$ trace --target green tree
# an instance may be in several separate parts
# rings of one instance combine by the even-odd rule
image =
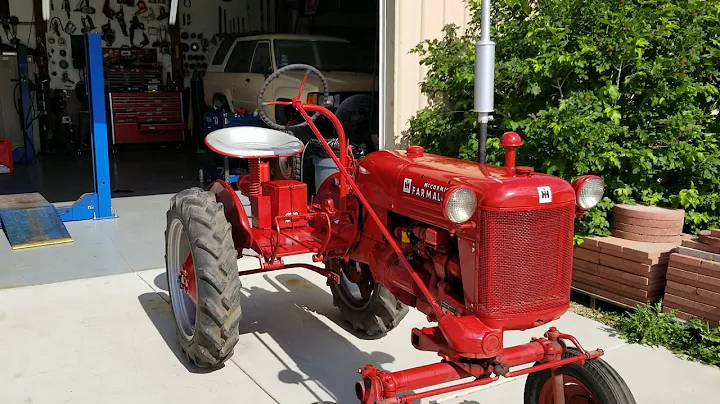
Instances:
[[[503,0],[493,2],[492,36],[496,43],[495,115],[489,131],[488,163],[502,162],[499,136],[509,129],[519,132],[525,143],[519,150],[518,163],[570,180],[587,173],[600,174],[608,185],[604,201],[581,221],[577,234],[608,234],[608,214],[615,203],[642,203],[686,209],[686,231],[695,232],[701,229],[720,226],[720,162],[718,110],[718,80],[720,73],[720,3],[716,0],[554,0],[538,1]],[[474,45],[480,36],[480,0],[467,0],[474,17],[464,33],[455,25],[446,26],[442,39],[425,41],[413,49],[430,71],[420,86],[431,102],[411,119],[405,137],[435,153],[475,160],[477,148],[477,117],[473,109]]]

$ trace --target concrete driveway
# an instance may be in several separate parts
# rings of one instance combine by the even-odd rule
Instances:
[[[64,403],[95,404],[100,400],[106,403],[174,403],[223,402],[309,404],[318,402],[355,403],[353,385],[357,378],[356,369],[368,363],[394,370],[435,362],[436,355],[415,351],[409,344],[410,328],[424,324],[424,317],[413,310],[399,327],[380,340],[362,340],[349,333],[338,316],[321,276],[303,270],[254,275],[244,279],[242,335],[231,361],[223,369],[210,373],[199,372],[187,363],[179,348],[167,299],[166,284],[163,269],[12,289],[0,291],[0,355],[5,361],[0,369],[0,403]],[[562,331],[576,334],[587,348],[601,347],[607,351],[606,358],[626,380],[639,403],[714,403],[720,390],[720,370],[677,358],[666,350],[624,344],[601,325],[569,312],[555,323]],[[487,403],[496,402],[521,403],[524,379],[423,401],[427,403]],[[522,343],[543,331],[508,333],[508,344]]]
[[[341,320],[322,276],[306,270],[289,270],[243,277],[243,315],[240,341],[230,362],[216,372],[202,373],[188,364],[178,346],[169,305],[163,263],[165,215],[170,195],[113,200],[121,218],[112,221],[68,223],[74,243],[12,252],[4,237],[0,237],[0,358],[0,404],[196,403],[309,404],[324,401],[345,404],[357,403],[353,388],[358,379],[357,368],[369,363],[391,371],[437,362],[437,355],[412,349],[409,339],[411,327],[426,326],[425,317],[412,309],[400,326],[381,339],[365,340],[352,335]],[[605,348],[605,359],[623,375],[639,404],[714,403],[720,394],[720,370],[676,357],[666,350],[625,344],[600,324],[570,312],[554,323],[564,332],[575,334],[586,348]],[[424,404],[522,403],[524,378],[426,400]],[[506,345],[526,343],[533,336],[543,335],[544,329],[506,333]],[[239,260],[240,268],[251,268],[258,262],[250,258]]]

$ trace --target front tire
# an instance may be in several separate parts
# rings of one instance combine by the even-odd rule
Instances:
[[[327,283],[331,290],[334,305],[340,310],[342,316],[351,326],[354,331],[358,331],[371,337],[380,334],[384,334],[396,327],[409,311],[407,306],[395,298],[393,294],[381,284],[373,281],[366,266],[365,286],[361,282],[357,284],[350,282],[343,271],[341,278],[340,285],[329,279]],[[352,285],[359,286],[360,291],[355,291]],[[330,270],[331,263],[327,262],[326,267]],[[367,292],[362,292],[363,288]]]
[[[237,254],[232,237],[231,227],[224,214],[223,205],[215,200],[215,196],[198,187],[182,191],[173,197],[167,214],[166,245],[166,266],[172,312],[182,348],[189,360],[201,368],[217,368],[230,358],[239,339],[239,324],[241,316],[241,283],[238,275]],[[191,296],[191,290],[181,285],[180,278],[181,272],[187,280],[189,272],[182,268],[189,263],[194,266],[193,282],[196,286],[195,296]]]
[[[596,361],[586,361],[584,365],[574,363],[566,365],[557,370],[563,375],[564,382],[566,403],[626,404],[635,404],[635,400],[626,383],[613,368],[600,358]],[[525,384],[524,399],[524,404],[553,404],[553,383],[551,369],[529,374]],[[579,351],[574,348],[568,348],[562,359],[580,355]]]

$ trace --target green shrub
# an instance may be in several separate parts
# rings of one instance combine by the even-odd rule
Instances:
[[[628,342],[652,346],[662,346],[678,354],[684,355],[711,365],[720,366],[720,327],[711,328],[707,322],[697,319],[686,321],[681,321],[676,318],[676,309],[666,313],[662,311],[662,303],[639,306],[634,310],[628,311],[621,314],[601,312],[597,314],[592,313],[585,309],[578,313],[604,323],[616,329],[621,338]]]
[[[530,7],[527,1],[503,0],[493,2],[493,38],[496,42],[495,116],[489,130],[488,163],[497,164],[503,160],[498,136],[511,129],[521,134],[525,145],[519,149],[518,163],[570,180],[587,173],[600,174],[608,185],[605,201],[585,217],[577,227],[578,235],[607,235],[609,230],[608,215],[615,203],[642,203],[686,209],[686,232],[720,226],[720,145],[717,115],[720,66],[720,2],[713,0],[586,0],[547,0]],[[465,33],[453,25],[446,26],[442,39],[425,41],[413,49],[430,71],[420,86],[431,102],[411,119],[405,137],[435,153],[475,160],[477,148],[477,117],[473,110],[474,45],[480,35],[479,0],[468,0],[474,16]]]

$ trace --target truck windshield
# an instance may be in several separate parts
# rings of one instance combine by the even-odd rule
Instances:
[[[360,53],[352,44],[345,42],[323,41],[295,40],[276,40],[276,57],[278,69],[291,64],[305,64],[310,65],[324,71],[342,71],[372,73],[372,60],[368,61],[362,60]]]

